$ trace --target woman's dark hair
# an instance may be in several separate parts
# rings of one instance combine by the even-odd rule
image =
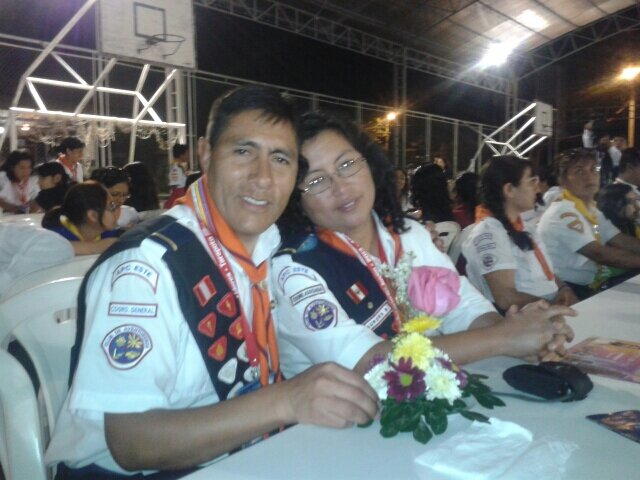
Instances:
[[[614,183],[607,186],[600,190],[597,199],[597,207],[614,225],[624,233],[635,237],[635,223],[624,217],[623,210],[627,203],[626,195],[633,190],[629,184]]]
[[[130,182],[130,196],[124,204],[134,207],[138,212],[159,209],[159,202],[156,184],[148,168],[142,162],[134,162],[125,165],[122,170],[129,176]]]
[[[63,139],[57,149],[59,154],[65,154],[67,150],[73,150],[81,148],[85,148],[85,143],[76,137],[67,137]]]
[[[500,156],[492,158],[483,168],[481,175],[481,194],[484,205],[503,226],[511,239],[520,249],[525,251],[533,249],[533,242],[527,231],[516,231],[510,221],[506,216],[504,208],[505,199],[503,192],[504,185],[511,183],[514,187],[518,187],[526,170],[531,168],[531,163],[527,160],[512,156]]]
[[[404,169],[400,167],[396,167],[395,169],[394,167],[394,174],[395,176],[396,172],[400,172],[403,176],[405,180],[404,186],[400,192],[397,192],[400,198],[401,199],[406,196],[408,195],[409,188],[410,184],[409,178],[407,173]]]
[[[33,159],[30,153],[24,150],[15,150],[10,152],[2,168],[6,171],[7,178],[12,182],[18,182],[18,178],[15,174],[15,168],[21,160],[28,160],[33,168]]]
[[[102,218],[107,207],[108,191],[102,185],[97,182],[91,180],[73,186],[67,191],[62,205],[54,208],[46,212],[42,220],[42,226],[49,229],[61,226],[60,218],[61,214],[68,218],[70,222],[77,226],[79,226],[86,222],[88,211],[93,210],[97,212],[100,224],[102,226]]]
[[[412,179],[411,186],[410,201],[412,205],[422,211],[422,221],[430,220],[437,223],[444,221],[453,221],[452,202],[448,187],[446,175],[438,165],[433,163],[419,167],[415,172]]]
[[[380,146],[372,140],[367,133],[350,121],[335,114],[326,112],[311,112],[302,116],[298,133],[301,143],[311,140],[324,131],[333,131],[345,138],[366,160],[373,178],[375,189],[375,196],[374,209],[384,224],[391,227],[398,233],[406,230],[405,224],[400,205],[396,196],[394,176],[394,169]],[[277,223],[282,232],[287,233],[304,230],[312,226],[310,221],[303,211],[301,203],[301,191],[296,188],[283,215]],[[297,183],[302,182],[309,169],[308,161],[300,154]]]
[[[456,179],[454,189],[459,201],[469,212],[474,213],[478,203],[477,194],[479,179],[479,177],[476,173],[467,171],[460,174]]]
[[[62,164],[56,161],[52,161],[41,164],[36,168],[36,172],[38,176],[43,178],[51,176],[60,175],[61,179],[59,184],[66,188],[70,183],[70,177],[66,172]]]
[[[130,184],[129,177],[125,171],[121,168],[112,166],[108,167],[105,167],[94,169],[91,174],[91,180],[95,180],[102,184],[107,188],[111,188],[115,185],[122,183]]]

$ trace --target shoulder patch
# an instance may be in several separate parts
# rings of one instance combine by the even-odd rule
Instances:
[[[473,244],[476,246],[481,242],[485,240],[489,240],[493,239],[493,234],[489,232],[488,232],[477,236],[473,241]]]
[[[561,219],[569,218],[573,218],[573,220],[566,224],[567,228],[582,233],[584,232],[584,226],[582,222],[577,214],[572,212],[566,212],[560,215]]]
[[[335,305],[328,301],[323,299],[318,299],[309,303],[305,309],[303,317],[305,325],[309,330],[317,330],[324,329],[334,324],[337,319],[337,309]]]
[[[136,325],[130,324],[118,326],[107,334],[102,341],[102,346],[103,350],[106,355],[110,365],[115,368],[122,370],[134,368],[146,355],[153,347],[151,338],[147,332],[142,328]]]
[[[156,292],[159,276],[157,271],[149,265],[147,263],[135,260],[131,260],[121,264],[112,272],[111,286],[112,290],[116,281],[121,278],[128,275],[134,275],[146,281],[152,288],[154,293]]]
[[[317,276],[313,273],[311,269],[303,266],[287,266],[279,273],[277,281],[279,288],[284,295],[285,290],[285,286],[288,280],[292,277],[298,275],[305,277],[317,282]]]
[[[325,293],[325,289],[323,285],[317,284],[306,288],[296,293],[290,297],[290,301],[292,306],[294,306],[304,300],[310,297],[321,294]]]
[[[158,305],[156,304],[122,302],[109,302],[108,315],[111,316],[138,317],[155,318],[157,315]]]
[[[493,254],[487,253],[482,256],[481,261],[482,264],[485,269],[490,269],[495,265],[497,261],[497,257]]]

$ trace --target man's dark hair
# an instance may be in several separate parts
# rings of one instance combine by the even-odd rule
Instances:
[[[36,168],[36,172],[38,176],[44,178],[57,175],[61,176],[60,184],[66,187],[69,185],[70,180],[69,176],[66,172],[62,164],[56,161],[52,161],[41,164]]]
[[[213,105],[209,117],[206,137],[210,146],[214,147],[222,134],[226,129],[232,117],[245,111],[258,110],[262,112],[260,117],[273,123],[289,122],[296,131],[299,122],[299,118],[293,103],[292,99],[282,94],[274,88],[257,85],[249,85],[234,89],[217,99]]]
[[[619,167],[619,173],[621,174],[632,168],[636,168],[640,166],[640,156],[637,151],[633,148],[627,148],[622,151]]]
[[[81,148],[85,148],[85,143],[76,137],[68,137],[63,139],[60,144],[58,148],[58,153],[65,154],[67,150],[75,150]]]
[[[98,168],[93,170],[90,179],[97,181],[107,188],[111,188],[115,185],[122,183],[129,185],[130,181],[129,175],[121,168],[113,166]]]
[[[555,163],[557,178],[562,182],[565,178],[570,167],[583,160],[596,160],[596,153],[593,149],[578,148],[569,150],[563,152],[556,157]]]
[[[181,157],[183,155],[187,152],[188,152],[189,148],[188,146],[184,144],[177,143],[173,146],[172,151],[173,159]]]

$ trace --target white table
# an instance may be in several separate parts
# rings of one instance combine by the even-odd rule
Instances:
[[[384,439],[379,435],[377,424],[365,429],[359,428],[336,430],[310,426],[296,426],[261,443],[222,460],[186,477],[190,480],[230,478],[239,479],[417,479],[428,478],[428,474],[414,463],[414,458],[456,431],[453,426],[444,434],[424,446],[414,441],[410,434],[400,434],[392,439]],[[565,479],[639,479],[638,466],[640,445],[586,419],[585,415],[640,408],[640,385],[591,375],[595,388],[584,401],[569,403],[535,403],[517,399],[504,398],[508,406],[491,411],[476,407],[478,411],[520,424],[533,432],[535,438],[547,437],[577,444],[578,448],[569,459]],[[640,276],[577,305],[578,317],[570,320],[576,334],[575,343],[592,336],[598,336],[640,341]],[[495,391],[512,391],[500,377],[504,369],[519,362],[504,356],[474,363],[466,368],[472,372],[490,375],[489,383]]]

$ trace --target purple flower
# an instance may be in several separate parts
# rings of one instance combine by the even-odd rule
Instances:
[[[424,379],[425,375],[423,371],[416,367],[413,367],[411,359],[400,358],[398,364],[390,363],[392,370],[386,372],[383,377],[388,386],[387,394],[398,402],[415,399],[424,393],[426,387]]]

